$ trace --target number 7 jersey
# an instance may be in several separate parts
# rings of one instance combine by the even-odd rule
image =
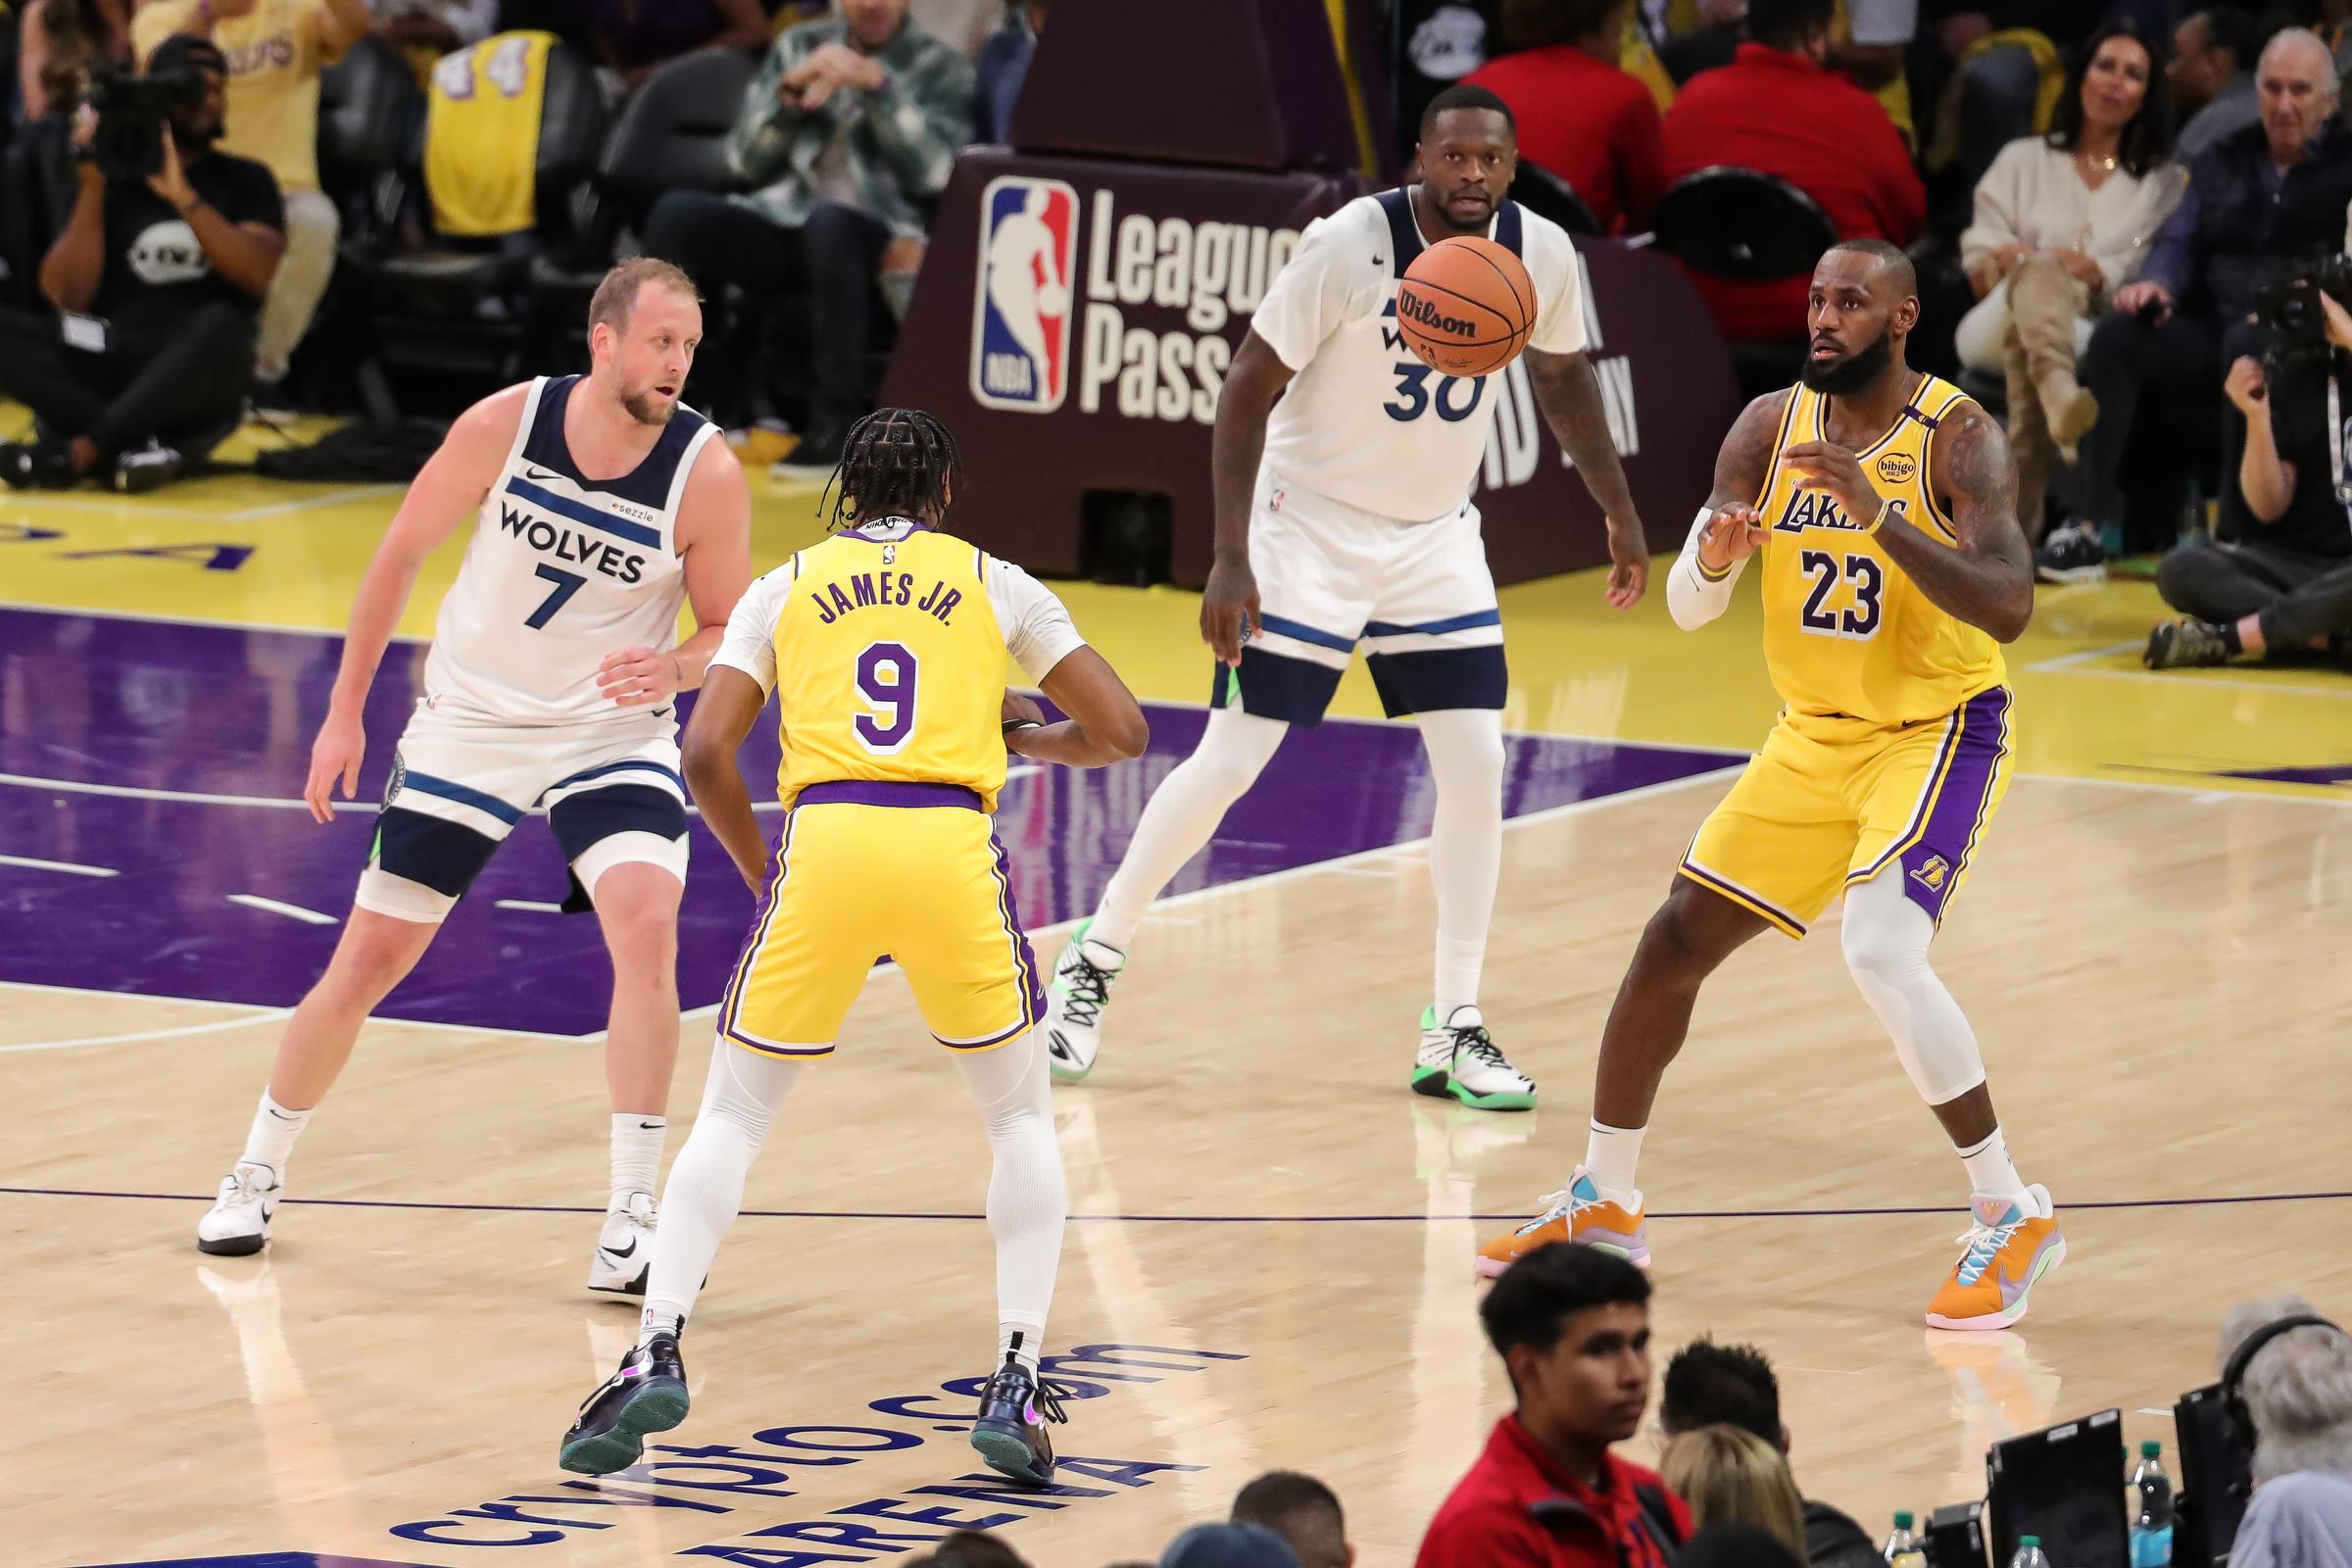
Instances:
[[[1892,728],[1942,716],[2005,679],[2004,660],[1993,637],[1935,605],[1867,532],[1871,518],[1850,518],[1828,494],[1799,486],[1800,472],[1783,464],[1777,454],[1794,444],[1824,439],[1824,397],[1799,385],[1790,392],[1758,506],[1766,532],[1761,558],[1765,654],[1773,683],[1790,711],[1854,717]],[[1931,437],[1968,399],[1948,382],[1924,373],[1891,429],[1857,455],[1877,493],[1931,537],[1951,546],[1958,538],[1935,495]]]
[[[807,785],[840,781],[934,782],[970,789],[992,812],[1007,767],[1001,723],[1007,651],[1036,682],[1083,643],[1060,600],[1028,573],[959,539],[903,517],[871,520],[812,546],[756,581],[735,610],[714,662],[743,671],[777,696],[783,733],[778,797],[789,806]]]

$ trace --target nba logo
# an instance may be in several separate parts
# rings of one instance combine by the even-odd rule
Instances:
[[[971,374],[971,392],[982,406],[1048,414],[1062,405],[1067,388],[1078,203],[1074,188],[1060,181],[1006,174],[992,181],[982,194]]]

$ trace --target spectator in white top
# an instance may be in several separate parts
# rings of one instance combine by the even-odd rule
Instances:
[[[2166,92],[2153,52],[2129,23],[2102,27],[2082,48],[2048,135],[2019,138],[2003,148],[1976,188],[1974,221],[1961,237],[1962,260],[1979,302],[1958,323],[1957,348],[1964,365],[2005,376],[2010,439],[2019,469],[2019,515],[2032,539],[2043,532],[2043,505],[2053,467],[2096,418],[2096,406],[2076,380],[2077,364],[2090,338],[2092,318],[2137,271],[2149,240],[2181,197],[2183,176],[2165,155]]]

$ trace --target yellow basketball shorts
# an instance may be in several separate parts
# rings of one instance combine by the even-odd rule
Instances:
[[[852,781],[808,786],[785,817],[771,884],[728,986],[720,1010],[720,1035],[753,1051],[798,1058],[830,1054],[842,1020],[879,958],[892,958],[906,976],[927,1027],[943,1046],[961,1051],[986,1050],[1015,1039],[1044,1015],[1044,999],[1036,961],[1018,922],[1004,854],[975,791],[939,783]]]
[[[1749,909],[1797,939],[1842,890],[1893,869],[1903,877],[1905,893],[1938,922],[1956,894],[2010,781],[2012,694],[1993,686],[1942,718],[1890,729],[1847,717],[1785,713],[1732,790],[1700,826],[1679,873]]]

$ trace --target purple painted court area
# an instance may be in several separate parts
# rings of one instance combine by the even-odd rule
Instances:
[[[115,871],[110,877],[0,860],[0,980],[271,1005],[294,1004],[329,957],[372,831],[373,809],[341,810],[330,827],[315,824],[299,801],[311,742],[340,657],[339,637],[0,610],[0,856]],[[380,1010],[397,1018],[572,1035],[602,1028],[610,977],[593,918],[497,906],[500,900],[561,903],[565,870],[542,817],[517,827],[419,967]],[[1415,732],[1407,726],[1337,721],[1296,734],[1171,892],[1223,884],[1426,835],[1435,795]],[[1090,911],[1153,786],[1191,750],[1205,718],[1201,710],[1152,706],[1152,751],[1138,762],[1085,773],[1047,768],[1009,782],[998,815],[1024,922],[1039,927]],[[1724,766],[1724,754],[1516,736],[1509,741],[1505,809],[1519,815]],[[697,826],[681,931],[680,996],[688,1008],[716,1002],[753,906],[717,843]],[[379,800],[395,743],[416,698],[425,649],[403,642],[388,655],[365,714],[369,746],[359,801]],[[762,726],[746,760],[755,777],[774,772],[773,728]],[[239,894],[337,917],[331,925],[231,900]]]

